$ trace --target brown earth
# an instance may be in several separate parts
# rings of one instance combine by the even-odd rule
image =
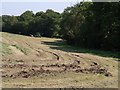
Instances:
[[[103,57],[86,53],[80,53],[73,51],[69,51],[56,48],[51,48],[51,46],[57,47],[59,47],[58,45],[54,45],[54,43],[59,42],[63,42],[63,40],[54,38],[40,38],[30,37],[12,34],[5,33],[1,33],[3,38],[1,42],[7,44],[7,48],[10,49],[11,53],[9,54],[4,53],[2,57],[2,71],[1,69],[2,75],[2,87],[13,87],[11,88],[20,87],[24,87],[41,88],[39,87],[45,88],[43,87],[51,88],[55,87],[57,88],[61,87],[62,88],[66,87],[89,88],[117,88],[118,86],[118,61],[114,58]],[[50,44],[46,43],[51,43],[51,45]]]

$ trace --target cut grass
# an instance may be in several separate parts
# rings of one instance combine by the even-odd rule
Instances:
[[[100,56],[107,57],[118,58],[119,61],[120,57],[120,52],[104,51],[102,50],[95,50],[91,49],[83,48],[78,47],[69,45],[64,41],[60,40],[52,42],[42,42],[45,44],[50,45],[51,48],[54,49],[60,50],[68,52],[84,53],[87,53]]]
[[[0,41],[0,46],[1,52],[0,50],[1,55],[4,55],[2,56],[12,54],[11,49],[9,49],[9,45],[5,43],[1,42]]]
[[[15,47],[25,54],[26,56],[28,53],[28,49],[23,47],[24,46],[12,45]]]

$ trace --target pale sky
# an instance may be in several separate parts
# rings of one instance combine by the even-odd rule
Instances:
[[[36,0],[36,3],[35,0],[34,1],[34,2],[24,2],[25,1],[21,2],[22,0],[19,2],[14,2],[14,0],[11,0],[11,3],[10,0],[8,1],[10,2],[3,0],[2,5],[2,12],[0,12],[0,15],[16,15],[14,16],[20,15],[27,10],[33,11],[35,13],[41,11],[46,11],[48,9],[53,9],[55,11],[59,12],[63,12],[64,8],[69,7],[67,6],[71,6],[81,1],[82,0],[78,0],[70,1],[69,0],[65,2],[57,2],[53,1],[49,2],[48,1],[44,2],[46,1],[43,2],[43,0],[41,2],[37,2]],[[30,0],[32,1],[34,0],[32,0]]]
[[[113,1],[111,2],[116,1],[114,2],[119,1],[120,1],[120,0],[0,0],[0,16],[3,15],[20,15],[27,10],[30,10],[34,12],[35,13],[39,11],[46,11],[48,9],[52,9],[58,12],[63,12],[63,11],[66,7],[71,6],[79,2],[84,1],[94,1],[98,2],[102,1],[100,2],[107,1]]]

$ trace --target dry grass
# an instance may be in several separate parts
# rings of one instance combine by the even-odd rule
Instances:
[[[76,48],[73,48],[69,46],[64,45],[64,41],[63,44],[61,39],[51,38],[44,38],[46,37],[38,38],[30,37],[6,33],[2,33],[3,35],[3,41],[1,42],[5,43],[4,48],[5,46],[4,52],[9,54],[10,55],[5,54],[2,59],[3,65],[3,75],[7,75],[3,78],[2,84],[3,82],[3,87],[10,87],[14,88],[19,87],[29,87],[36,88],[43,87],[48,88],[69,87],[67,88],[74,87],[95,88],[117,88],[118,86],[118,63],[117,58],[109,57],[105,57],[88,53],[80,52],[80,49],[78,50],[79,52],[76,52]],[[95,63],[102,68],[105,69],[113,75],[108,77],[101,74],[87,73],[89,74],[78,72],[80,73],[78,73],[71,71],[67,71],[60,73],[58,67],[46,67],[42,69],[45,69],[56,70],[57,68],[57,71],[50,73],[39,73],[32,76],[28,77],[25,78],[21,76],[16,76],[14,79],[12,75],[16,75],[18,73],[22,71],[28,71],[33,72],[29,70],[32,70],[39,71],[41,67],[41,65],[47,66],[54,64],[63,64],[68,65],[73,64],[76,60],[80,61],[80,64],[78,64],[82,69],[87,68],[89,68]],[[16,53],[11,50],[12,54],[7,53],[9,52],[8,47],[7,45],[16,47],[16,49],[25,54],[22,54]],[[49,44],[44,42],[50,42]],[[60,43],[55,43],[58,42]]]

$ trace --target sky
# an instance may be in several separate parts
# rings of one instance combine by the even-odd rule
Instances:
[[[36,1],[36,3],[35,0],[34,1],[34,2],[15,2],[11,0],[11,3],[10,0],[8,1],[10,2],[6,1],[3,1],[2,4],[2,12],[0,12],[0,15],[12,15],[16,16],[20,15],[27,10],[33,11],[35,13],[41,11],[46,11],[48,9],[53,9],[53,10],[61,13],[62,12],[63,12],[66,7],[71,6],[77,3],[78,2],[82,1],[80,0],[69,1],[69,0],[65,2],[63,1],[59,2],[51,1],[52,2],[44,1],[43,3],[43,0],[40,2]]]
[[[77,3],[83,1],[96,1],[96,2],[100,1],[98,2],[102,1],[100,2],[107,1],[120,1],[120,0],[0,0],[0,16],[3,15],[13,15],[17,16],[20,15],[27,10],[33,11],[35,13],[41,11],[46,11],[48,9],[52,9],[56,11],[61,13],[62,12],[63,12],[66,7],[71,6],[72,6]]]

